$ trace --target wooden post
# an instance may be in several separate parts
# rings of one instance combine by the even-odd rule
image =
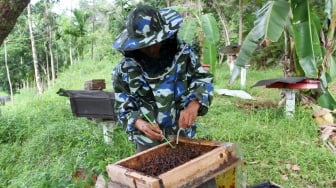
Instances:
[[[285,89],[285,95],[286,103],[285,112],[288,117],[292,117],[294,116],[295,108],[295,90],[291,89]]]
[[[111,144],[112,143],[112,139],[111,139],[110,135],[113,131],[115,123],[114,121],[102,121],[100,124],[102,125],[104,138],[105,143]]]
[[[247,72],[245,67],[241,67],[241,77],[240,75],[241,81],[241,87],[243,87],[244,88],[246,84],[246,72]]]
[[[103,136],[105,143],[109,144],[113,143],[112,142],[110,135],[113,131],[115,121],[107,119],[99,118],[94,118],[94,120],[97,124],[102,126],[103,132]],[[105,79],[92,79],[94,80],[89,80],[85,82],[84,87],[85,90],[101,90],[101,91],[106,88]]]

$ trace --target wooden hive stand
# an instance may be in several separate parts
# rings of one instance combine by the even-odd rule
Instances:
[[[285,102],[286,100],[285,112],[287,116],[292,117],[294,116],[295,108],[295,93],[297,90],[304,89],[319,89],[320,79],[301,77],[288,77],[286,78],[280,78],[265,80],[261,80],[256,83],[251,87],[262,86],[266,85],[266,88],[276,88],[284,90],[285,94]]]

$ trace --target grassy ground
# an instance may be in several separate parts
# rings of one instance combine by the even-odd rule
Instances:
[[[224,96],[216,96],[214,104],[210,110],[209,114],[203,118],[204,123],[215,140],[227,141],[237,143],[242,149],[246,160],[247,178],[248,184],[255,184],[263,180],[270,180],[286,187],[332,187],[332,183],[336,178],[336,155],[324,147],[322,142],[318,139],[319,133],[317,130],[317,126],[311,118],[312,112],[310,108],[306,106],[297,106],[294,118],[287,117],[284,113],[284,108],[276,106],[280,99],[280,91],[276,89],[266,89],[265,87],[245,88],[257,100],[253,101],[245,101]],[[249,71],[247,86],[253,85],[256,81],[264,79],[279,78],[282,76],[280,69],[274,69],[263,71]]]
[[[110,135],[113,141],[111,144],[104,144],[101,124],[84,118],[79,118],[72,116],[68,98],[59,96],[56,93],[59,88],[70,89],[84,89],[84,81],[101,78],[106,79],[107,90],[111,90],[110,81],[110,74],[113,64],[109,62],[92,63],[88,62],[82,62],[75,65],[64,73],[59,75],[58,81],[54,87],[50,88],[41,96],[36,95],[33,90],[23,90],[20,95],[16,96],[14,105],[9,104],[1,108],[0,129],[0,187],[82,187],[83,185],[76,181],[78,169],[86,169],[86,174],[90,176],[104,172],[106,165],[117,161],[133,154],[134,148],[121,128],[117,127]],[[291,188],[332,187],[332,183],[336,180],[336,155],[326,148],[320,140],[317,126],[311,118],[312,112],[308,106],[297,106],[294,118],[289,118],[284,115],[284,108],[276,106],[280,99],[280,91],[275,89],[267,89],[263,87],[249,88],[257,81],[263,79],[269,79],[282,76],[280,67],[266,70],[248,70],[245,90],[257,100],[244,100],[234,97],[215,95],[214,102],[207,115],[199,118],[198,123],[202,126],[198,130],[197,138],[202,138],[206,137],[215,140],[236,143],[241,149],[245,164],[247,186],[267,180],[272,181],[282,186]],[[229,77],[227,66],[221,65],[216,69],[215,88],[227,88],[227,81]],[[241,89],[238,79],[230,89]],[[85,183],[93,185],[89,177]]]

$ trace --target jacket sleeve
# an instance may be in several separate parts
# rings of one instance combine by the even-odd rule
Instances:
[[[137,105],[137,101],[136,97],[131,95],[131,89],[128,83],[129,79],[129,76],[122,71],[124,62],[121,62],[113,69],[112,74],[112,83],[115,95],[115,103],[114,107],[117,113],[118,113],[118,117],[119,123],[121,123],[125,129],[127,133],[131,133],[131,132],[135,131],[134,123],[136,120],[140,115],[139,106]]]
[[[137,130],[134,125],[136,120],[143,117],[143,113],[147,114],[152,120],[156,116],[155,112],[156,106],[153,94],[147,82],[142,75],[143,75],[142,71],[132,58],[126,58],[114,68],[112,72],[112,82],[115,94],[115,110],[118,114],[118,119],[125,129],[128,134],[132,133]]]
[[[198,57],[197,55],[191,47],[190,49],[190,61],[188,61],[187,72],[190,76],[188,79],[189,79],[189,93],[187,97],[185,103],[185,107],[192,100],[198,100],[201,105],[198,114],[199,115],[201,116],[206,114],[212,102],[214,89],[213,86],[213,75],[202,67]]]

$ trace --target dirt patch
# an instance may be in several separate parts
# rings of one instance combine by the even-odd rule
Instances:
[[[236,102],[236,104],[237,107],[250,112],[253,111],[257,111],[261,109],[270,108],[277,108],[279,104],[273,101],[240,101]]]
[[[72,179],[76,185],[76,187],[83,187],[88,188],[86,187],[91,187],[96,184],[97,179],[97,175],[92,172],[91,172],[85,168],[79,168],[75,170],[75,171],[72,175]]]

